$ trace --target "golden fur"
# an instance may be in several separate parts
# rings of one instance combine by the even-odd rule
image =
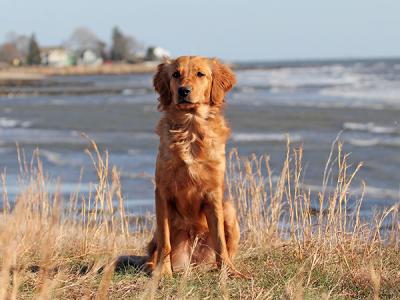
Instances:
[[[148,245],[149,258],[147,264],[151,271],[158,265],[162,274],[169,275],[175,270],[183,269],[192,263],[217,263],[218,268],[224,263],[232,273],[239,274],[232,262],[237,250],[239,239],[239,227],[234,207],[230,201],[224,201],[225,145],[230,134],[230,130],[222,114],[225,94],[235,85],[235,76],[229,68],[214,59],[192,56],[184,56],[159,65],[154,78],[154,86],[159,95],[159,109],[163,114],[156,131],[160,138],[159,150],[156,166],[156,188],[155,192],[157,227],[153,239]],[[178,87],[191,86],[191,92],[184,103],[179,101]]]

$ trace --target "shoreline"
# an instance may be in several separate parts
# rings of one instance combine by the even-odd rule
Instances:
[[[112,75],[137,74],[155,72],[158,62],[143,62],[145,63],[131,64],[124,63],[112,64],[104,64],[96,66],[75,66],[61,67],[37,66],[7,67],[0,69],[0,82],[9,81],[24,81],[41,80],[53,76],[66,76],[89,75]]]
[[[53,76],[70,76],[105,75],[117,75],[140,74],[146,74],[155,72],[160,61],[149,61],[145,62],[131,64],[127,63],[116,63],[108,64],[108,63],[96,66],[85,65],[61,67],[55,67],[39,65],[37,66],[24,66],[16,67],[12,66],[0,67],[0,86],[5,85],[4,82],[13,82],[34,81],[47,79]],[[231,65],[232,69],[236,67],[235,65]]]
[[[0,68],[0,96],[33,95],[43,94],[47,95],[50,94],[55,95],[71,93],[75,95],[103,93],[116,94],[123,92],[119,89],[112,89],[108,88],[99,90],[95,88],[86,91],[80,88],[64,91],[66,83],[61,86],[53,77],[86,76],[96,76],[109,75],[113,76],[135,74],[147,74],[155,72],[157,66],[159,62],[143,62],[145,63],[131,64],[124,63],[112,64],[105,64],[97,66],[72,66],[66,67],[32,66],[13,67],[11,66]],[[60,86],[60,90],[50,91],[44,91],[36,90],[37,87],[51,87],[56,88]],[[25,88],[22,90],[19,88]]]

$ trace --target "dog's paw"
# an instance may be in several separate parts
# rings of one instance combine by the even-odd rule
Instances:
[[[170,262],[167,262],[163,263],[159,266],[160,270],[160,276],[165,277],[172,277],[172,269],[171,264]]]
[[[246,279],[251,280],[253,277],[251,275],[243,273],[234,268],[229,268],[228,271],[228,275],[229,277],[238,278]]]

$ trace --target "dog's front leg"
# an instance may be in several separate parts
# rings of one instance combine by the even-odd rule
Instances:
[[[223,200],[223,196],[222,191],[216,191],[211,193],[208,193],[206,198],[205,213],[210,234],[216,255],[216,261],[218,268],[221,268],[222,264],[224,264],[228,267],[229,271],[235,275],[242,275],[234,266],[230,258],[227,250],[225,234],[224,225]]]
[[[155,195],[156,201],[156,205],[157,233],[157,271],[159,271],[161,275],[172,276],[171,257],[170,229],[169,214],[169,205],[166,199],[161,196],[159,191],[157,188]]]

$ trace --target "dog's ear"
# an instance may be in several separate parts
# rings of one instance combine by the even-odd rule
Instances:
[[[169,78],[168,74],[167,69],[170,63],[169,61],[166,61],[158,65],[156,74],[154,76],[153,81],[153,85],[155,89],[160,96],[158,99],[159,100],[158,109],[160,111],[164,111],[169,104],[171,104],[172,98],[169,85]]]
[[[211,63],[212,63],[212,85],[210,99],[210,105],[215,106],[222,106],[224,102],[225,95],[228,91],[232,89],[236,82],[235,76],[232,70],[227,66],[221,63],[217,60],[213,59]]]

